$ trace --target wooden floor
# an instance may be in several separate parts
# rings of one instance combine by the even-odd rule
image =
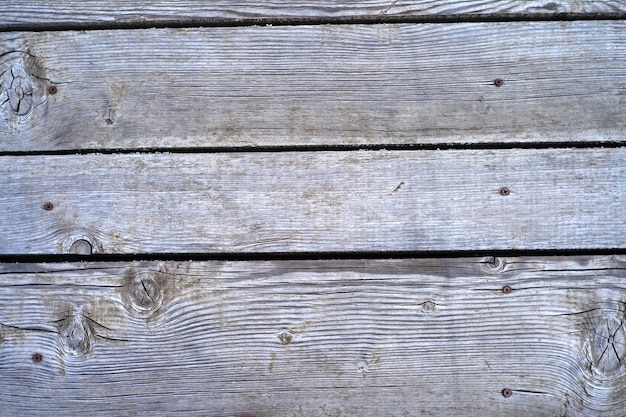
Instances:
[[[142,1],[14,0],[0,7],[0,416],[211,416],[215,417],[394,416],[626,416],[626,9],[624,1],[357,1],[340,4],[319,0],[262,3],[226,0]]]

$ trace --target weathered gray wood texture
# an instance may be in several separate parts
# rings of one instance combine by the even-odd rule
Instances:
[[[2,415],[146,415],[235,417],[249,412],[260,417],[303,416],[617,416],[626,416],[626,330],[624,323],[626,292],[626,257],[603,257],[277,262],[185,262],[42,264],[0,264],[0,400]],[[511,389],[511,397],[503,397],[502,389]]]
[[[0,254],[67,254],[75,240],[88,240],[96,253],[391,251],[626,248],[626,148],[621,148],[397,151],[213,153],[201,154],[145,154],[9,156],[0,157],[0,230]],[[510,195],[502,195],[501,187],[507,187]]]
[[[580,21],[572,22],[524,22],[403,25],[324,25],[320,26],[126,30],[76,32],[0,33],[0,151],[42,151],[49,150],[321,145],[611,141],[623,142],[626,123],[626,24],[622,21]],[[494,86],[494,79],[505,80],[501,87]]]
[[[617,13],[626,11],[626,6],[622,0],[593,1],[589,0],[535,1],[496,0],[487,2],[476,0],[422,0],[400,1],[363,0],[347,2],[335,2],[324,0],[265,2],[222,0],[207,1],[197,0],[169,1],[152,0],[136,1],[116,0],[112,1],[94,0],[62,0],[51,2],[44,0],[12,0],[3,3],[0,18],[0,28],[7,29],[25,27],[40,27],[65,25],[122,24],[192,23],[230,20],[243,21],[264,18],[307,18],[314,19],[343,17],[347,18],[397,16],[457,16],[471,14],[492,16],[505,15],[525,15],[538,16],[565,13],[579,14],[598,13]]]

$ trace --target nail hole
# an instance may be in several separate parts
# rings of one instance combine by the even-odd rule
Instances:
[[[499,78],[498,78],[494,80],[493,83],[496,87],[500,87],[504,84],[504,80]]]
[[[53,94],[52,95],[56,94],[58,90],[56,85],[50,85],[47,90],[49,94]]]
[[[502,390],[502,395],[507,398],[512,396],[512,390],[507,388],[506,388]]]
[[[33,353],[31,357],[33,362],[37,363],[42,361],[43,357],[41,353],[36,353],[38,352],[34,353]]]
[[[506,187],[501,187],[499,191],[499,192],[502,196],[506,196],[510,195],[510,190]]]
[[[92,245],[87,240],[83,239],[79,239],[72,243],[72,244],[69,250],[70,255],[71,254],[84,255],[91,255],[92,253]]]
[[[53,203],[49,202],[45,202],[47,203],[44,203],[42,208],[46,211],[51,211],[54,207]]]
[[[502,287],[502,292],[505,294],[510,294],[512,291],[512,287],[508,286],[510,285],[506,285]]]

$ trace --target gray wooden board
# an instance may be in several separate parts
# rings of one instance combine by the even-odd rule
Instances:
[[[458,16],[473,14],[490,16],[507,15],[549,15],[565,13],[581,14],[596,13],[616,13],[626,11],[625,2],[618,0],[592,1],[588,0],[530,1],[497,0],[488,2],[476,0],[409,0],[363,0],[347,2],[334,2],[322,0],[267,2],[216,0],[209,2],[198,0],[167,1],[149,0],[138,1],[116,0],[60,0],[53,2],[42,0],[13,0],[2,3],[0,17],[0,27],[7,29],[18,27],[45,27],[49,25],[137,24],[164,23],[192,23],[230,20],[237,21],[265,18],[309,18],[313,19],[342,17],[351,18],[375,18],[389,16]]]
[[[0,413],[5,416],[151,415],[236,417],[248,412],[259,417],[304,416],[622,416],[626,415],[626,327],[624,323],[626,292],[626,257],[606,256],[599,257],[243,262],[159,262],[47,264],[0,264]],[[502,396],[503,389],[511,389],[511,397]]]
[[[390,25],[346,25],[124,30],[75,32],[12,32],[0,34],[0,151],[19,151],[256,146],[277,146],[531,142],[624,141],[626,88],[626,21],[576,21]],[[493,86],[496,78],[505,81],[501,87]]]
[[[140,24],[212,22],[235,21],[269,18],[308,18],[312,19],[344,17],[349,18],[361,17],[376,18],[388,16],[415,16],[420,17],[474,15],[492,16],[505,15],[541,16],[565,13],[579,14],[600,13],[618,13],[626,11],[625,2],[618,0],[590,1],[531,1],[499,0],[486,2],[477,0],[422,0],[400,1],[363,0],[347,2],[335,2],[323,0],[269,2],[221,0],[208,2],[200,0],[165,1],[92,0],[88,1],[74,0],[61,0],[53,2],[42,0],[13,0],[3,4],[0,16],[0,27],[7,29],[18,27],[45,27],[50,25]]]
[[[91,243],[94,253],[136,253],[418,251],[538,249],[601,249],[626,247],[626,148],[396,151],[187,153],[105,154],[22,156],[0,157],[0,254],[56,254],[72,252],[72,244],[80,239]],[[507,187],[509,195],[502,195],[501,187]]]

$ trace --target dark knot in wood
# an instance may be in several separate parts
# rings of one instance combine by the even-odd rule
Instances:
[[[49,82],[43,77],[44,72],[36,57],[26,52],[16,50],[0,54],[0,131],[18,131],[30,127],[47,114],[47,91],[46,86]],[[35,119],[32,118],[36,109],[38,109]],[[6,124],[9,129],[5,129],[1,124]]]
[[[590,339],[588,343],[589,354],[587,355],[590,359],[593,372],[603,375],[623,374],[624,370],[624,360],[626,356],[626,330],[624,324],[625,317],[623,309],[619,308],[611,312],[604,310],[604,314],[598,316],[599,309],[595,311],[595,316],[588,323],[586,327],[588,334],[590,333]]]
[[[165,288],[167,284],[167,280],[165,274],[159,271],[155,272],[144,272],[136,273],[132,268],[126,271],[124,280],[123,295],[127,310],[135,313],[140,317],[146,318],[151,316],[163,306],[165,295]]]
[[[283,332],[279,333],[278,338],[281,344],[286,345],[287,345],[291,343],[293,339],[293,335],[291,332],[287,331],[281,331]]]
[[[483,262],[483,266],[486,271],[494,273],[498,273],[503,271],[506,265],[505,259],[493,256],[488,258],[487,258],[485,262]]]
[[[434,312],[436,307],[436,304],[433,302],[429,300],[423,303],[421,309],[423,313],[425,313],[429,314]]]
[[[15,65],[0,74],[0,83],[2,91],[0,95],[0,103],[7,105],[13,113],[19,116],[24,116],[30,113],[34,105],[34,99],[33,95],[34,91],[33,83],[25,68],[16,63]]]
[[[625,361],[626,353],[626,326],[624,322],[626,318],[626,302],[605,293],[595,303],[580,297],[580,310],[567,313],[567,316],[573,318],[572,325],[577,327],[576,334],[580,334],[582,345],[581,360],[584,364],[581,368],[586,369],[589,373],[584,377],[587,384],[605,389],[613,385],[622,387],[626,371]]]
[[[90,255],[94,253],[98,253],[102,251],[102,248],[98,241],[94,236],[91,231],[80,229],[76,229],[72,230],[68,230],[67,234],[62,240],[61,246],[63,253],[75,255]],[[57,206],[52,207],[56,210]]]
[[[90,352],[92,348],[93,329],[92,329],[91,325],[84,315],[79,313],[73,313],[58,321],[58,333],[64,350],[78,354],[86,354]]]
[[[69,249],[69,254],[84,255],[91,255],[93,250],[92,244],[88,240],[84,239],[78,239],[74,242],[73,242]]]

